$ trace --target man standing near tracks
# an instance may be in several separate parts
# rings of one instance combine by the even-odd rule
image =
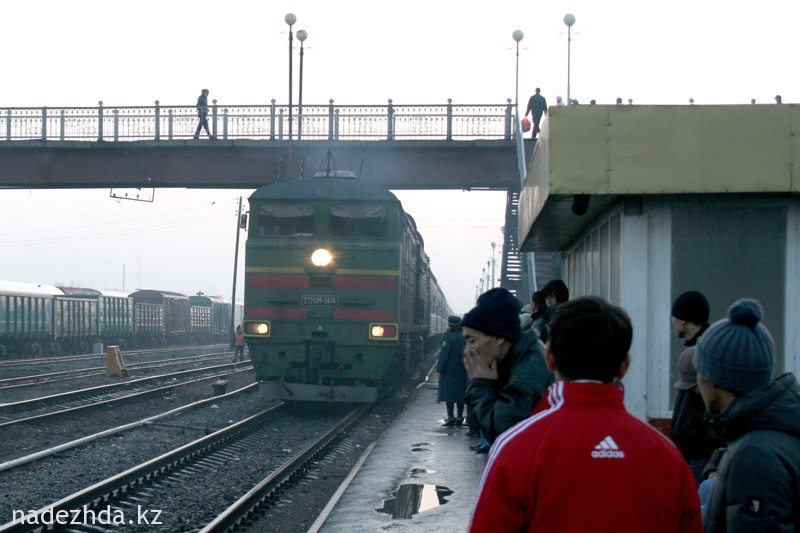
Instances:
[[[244,361],[244,353],[245,341],[240,324],[236,329],[234,335],[234,348],[235,352],[234,357],[234,362]]]
[[[483,437],[491,444],[499,435],[530,415],[552,381],[552,375],[545,365],[544,347],[535,333],[528,331],[522,333],[519,316],[522,307],[518,299],[505,288],[494,288],[480,295],[474,308],[465,314],[461,322],[462,330],[466,343],[463,358],[470,382],[467,387],[466,400],[470,409],[474,411]],[[476,449],[481,454],[489,450]]]
[[[436,370],[439,375],[438,386],[438,401],[446,404],[447,418],[442,426],[449,427],[462,427],[464,420],[464,398],[467,381],[467,375],[462,358],[465,343],[460,326],[461,316],[451,315],[448,319],[448,331],[444,333],[438,358]]]
[[[540,122],[543,116],[547,114],[547,105],[546,100],[540,93],[541,89],[537,87],[533,96],[529,100],[525,116],[526,118],[529,113],[532,113],[533,122],[532,139],[535,139],[540,129]]]
[[[692,475],[679,451],[657,430],[627,412],[623,400],[624,390],[613,382],[623,377],[629,368],[633,329],[627,312],[596,297],[582,297],[560,304],[550,322],[550,340],[546,349],[547,367],[555,372],[557,381],[548,390],[549,407],[513,427],[495,441],[481,478],[469,530],[473,533],[495,533],[533,531],[562,532],[589,531],[596,533],[641,532],[655,533],[702,532],[698,493]]]

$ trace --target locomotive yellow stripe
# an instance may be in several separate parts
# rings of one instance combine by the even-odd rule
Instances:
[[[341,275],[369,275],[392,276],[399,276],[399,270],[389,270],[367,269],[340,269],[336,271],[336,274]]]
[[[258,267],[252,266],[245,269],[246,273],[262,273],[285,274],[309,274],[313,272],[307,270],[303,267]],[[334,272],[335,275],[357,275],[390,276],[399,276],[399,270],[360,269],[339,269]]]
[[[280,273],[284,274],[288,273],[295,274],[305,274],[306,272],[305,268],[301,267],[259,267],[249,266],[251,267],[246,267],[245,271],[249,273]]]

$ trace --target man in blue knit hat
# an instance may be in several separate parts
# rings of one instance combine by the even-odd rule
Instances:
[[[494,288],[480,295],[474,308],[464,315],[461,324],[466,346],[463,357],[470,381],[466,393],[466,401],[477,418],[481,433],[490,444],[502,433],[530,415],[553,381],[553,376],[546,366],[543,345],[536,334],[530,331],[522,332],[519,317],[521,306],[520,301],[505,288]],[[479,454],[489,450],[478,449]]]
[[[774,347],[770,332],[761,324],[762,310],[757,300],[743,299],[731,305],[728,318],[716,322],[698,339],[694,361],[697,372],[697,383],[705,404],[720,435],[727,443],[727,450],[720,460],[717,472],[717,481],[704,512],[704,529],[706,533],[734,531],[800,531],[800,387],[791,372],[773,379]]]

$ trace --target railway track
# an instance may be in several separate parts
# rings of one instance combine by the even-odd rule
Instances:
[[[0,379],[0,391],[9,391],[80,379],[91,376],[100,376],[106,373],[106,366],[93,367],[27,375]],[[231,359],[231,352],[209,354],[180,357],[174,357],[152,361],[132,363],[126,363],[125,368],[129,375],[135,373],[173,366],[178,366],[205,362],[218,359]]]
[[[105,353],[101,354],[92,354],[66,355],[51,357],[39,357],[31,359],[10,359],[0,360],[0,369],[6,369],[18,367],[46,365],[56,363],[56,364],[73,362],[101,360],[105,359]],[[230,350],[226,344],[210,344],[198,346],[181,346],[179,347],[171,346],[167,348],[154,348],[146,350],[125,350],[122,354],[125,358],[158,356],[160,355],[190,351],[215,350]]]
[[[47,530],[46,523],[58,516],[76,522],[69,524],[69,531],[194,531],[213,532],[230,531],[242,524],[252,522],[268,507],[276,503],[287,486],[299,481],[314,462],[335,448],[346,432],[369,408],[365,405],[330,418],[312,436],[293,439],[283,434],[277,443],[270,421],[287,408],[281,404],[74,493],[38,510],[27,513],[0,527],[0,532],[40,531]],[[199,487],[222,487],[212,491],[216,498],[195,501]]]
[[[93,387],[4,404],[0,404],[0,428],[55,416],[60,416],[80,410],[136,399],[144,396],[164,393],[178,386],[198,381],[213,379],[229,374],[233,371],[244,371],[252,368],[249,364],[235,363],[228,363],[131,380],[120,383]]]

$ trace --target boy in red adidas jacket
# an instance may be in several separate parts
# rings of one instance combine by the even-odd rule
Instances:
[[[612,381],[625,375],[630,363],[629,350],[632,338],[632,324],[624,310],[595,297],[583,297],[562,304],[551,319],[549,343],[546,350],[547,366],[556,372],[557,382],[548,390],[549,408],[521,422],[501,435],[493,445],[481,479],[470,525],[470,532],[644,532],[650,533],[702,532],[698,495],[692,474],[677,448],[663,434],[625,411],[622,389]]]

